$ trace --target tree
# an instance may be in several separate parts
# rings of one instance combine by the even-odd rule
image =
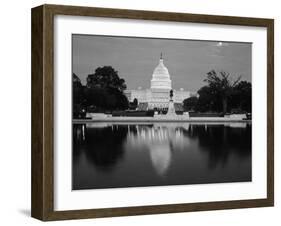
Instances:
[[[196,108],[196,111],[202,112],[213,111],[221,111],[220,104],[219,105],[220,100],[218,97],[218,96],[214,89],[213,89],[209,86],[204,86],[198,90],[199,97],[198,100]]]
[[[73,103],[76,104],[80,104],[82,102],[83,94],[83,88],[81,82],[81,81],[78,76],[74,73],[73,72],[72,80],[73,86],[72,84],[73,90]]]
[[[196,108],[198,103],[198,97],[194,96],[187,98],[183,101],[183,106],[185,111],[195,111]]]
[[[224,115],[227,111],[228,107],[228,100],[231,95],[232,95],[234,87],[237,85],[241,78],[241,76],[232,81],[229,73],[222,71],[218,72],[218,73],[214,70],[211,71],[207,73],[207,77],[204,81],[208,83],[209,86],[216,96],[219,96],[221,100],[222,104],[222,108]]]
[[[130,102],[129,104],[129,108],[132,110],[136,110],[136,109],[138,106],[138,102],[137,98],[134,98],[133,102]]]
[[[134,98],[133,103],[133,104],[136,108],[138,106],[138,102],[137,98]]]
[[[125,96],[123,92],[126,88],[125,80],[118,77],[118,72],[114,70],[111,66],[106,66],[102,67],[99,67],[96,69],[94,74],[89,74],[87,78],[87,82],[86,97],[88,106],[93,106],[98,111],[111,110],[109,111],[116,110],[123,110],[128,108],[129,104],[127,97]]]
[[[81,81],[78,76],[74,73],[73,73],[72,78],[73,100],[72,98],[73,103],[73,117],[75,118],[79,118],[84,116],[85,112],[83,114],[82,111],[84,107],[85,98],[84,93],[84,87],[81,83]]]
[[[96,69],[94,74],[89,74],[87,78],[87,87],[91,88],[93,87],[97,88],[95,87],[106,89],[116,89],[120,91],[121,92],[123,92],[126,88],[125,80],[121,78],[119,78],[118,73],[115,69],[110,66],[105,66],[103,67],[99,67]]]
[[[128,109],[129,105],[129,102],[127,98],[124,94],[124,93],[117,89],[114,89],[112,88],[108,90],[109,96],[108,95],[109,99],[108,101],[115,100],[115,105],[112,106],[114,107],[110,109],[112,110],[123,110]]]
[[[230,97],[232,108],[236,108],[243,111],[250,112],[251,112],[252,100],[252,86],[250,82],[244,81],[240,81],[233,89],[233,93]]]

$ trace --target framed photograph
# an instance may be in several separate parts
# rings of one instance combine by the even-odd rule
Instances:
[[[274,206],[274,19],[252,18],[99,8],[52,5],[43,5],[32,9],[32,217],[45,221],[54,220],[89,218],[242,208]]]

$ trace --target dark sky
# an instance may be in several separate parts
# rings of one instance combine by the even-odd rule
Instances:
[[[138,87],[149,88],[152,75],[154,69],[158,64],[161,52],[163,53],[164,63],[168,69],[172,80],[172,85],[173,89],[183,88],[190,91],[196,91],[205,84],[203,81],[206,76],[206,73],[213,69],[226,71],[233,75],[235,78],[241,75],[243,80],[251,81],[251,43],[246,43],[224,42],[183,40],[137,38],[84,35],[73,35],[73,71],[81,80],[85,85],[87,75],[94,72],[97,67],[109,65],[119,72],[119,77],[124,78],[128,89],[135,89]]]

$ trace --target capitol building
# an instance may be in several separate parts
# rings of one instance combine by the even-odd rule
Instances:
[[[149,110],[151,109],[164,110],[168,108],[170,97],[170,90],[173,90],[173,99],[174,104],[178,106],[182,106],[184,99],[188,98],[192,96],[197,96],[197,93],[193,93],[186,91],[182,88],[178,90],[174,90],[172,89],[172,82],[171,77],[167,68],[164,64],[164,61],[161,54],[158,66],[154,69],[150,85],[150,89],[143,89],[140,87],[136,90],[125,90],[124,92],[130,102],[133,102],[137,98],[139,105],[139,109],[141,105],[142,110]]]

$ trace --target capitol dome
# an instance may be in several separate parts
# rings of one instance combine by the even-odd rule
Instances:
[[[166,89],[171,90],[172,88],[171,81],[168,69],[165,66],[163,62],[162,53],[161,55],[158,66],[155,68],[152,76],[151,83],[151,89]]]

